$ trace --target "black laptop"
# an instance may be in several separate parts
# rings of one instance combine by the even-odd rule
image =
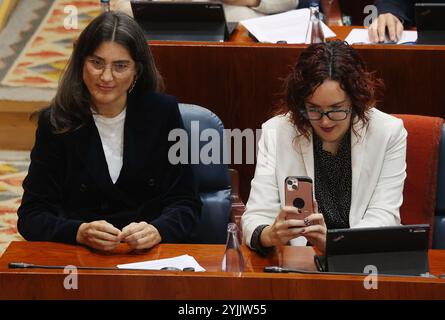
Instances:
[[[222,1],[168,1],[132,0],[131,5],[134,17],[144,31],[147,40],[191,41],[204,41],[221,42],[227,40],[228,32]]]
[[[445,45],[445,3],[415,3],[415,17],[418,35],[417,44]]]
[[[377,269],[378,274],[391,275],[412,275],[417,276],[429,272],[428,254],[429,234],[429,225],[425,224],[418,224],[416,225],[409,225],[373,228],[364,228],[336,229],[328,230],[326,242],[326,255],[324,261],[324,266],[319,266],[323,271],[345,273],[369,273],[369,270]]]

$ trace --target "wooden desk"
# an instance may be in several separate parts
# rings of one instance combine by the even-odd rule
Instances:
[[[166,92],[177,97],[179,101],[201,105],[215,112],[222,120],[226,128],[233,129],[260,128],[261,124],[271,117],[274,106],[279,102],[283,88],[283,80],[291,69],[305,45],[283,45],[254,43],[244,28],[240,26],[232,37],[232,41],[227,43],[180,43],[152,42],[151,48],[158,66],[166,82]],[[379,76],[385,80],[386,90],[384,101],[379,104],[379,108],[387,113],[418,114],[445,117],[445,94],[443,89],[445,82],[445,46],[355,45],[371,70],[376,70]],[[240,172],[241,182],[241,196],[246,202],[250,189],[250,182],[253,177],[254,165],[247,164],[239,165],[232,165]],[[344,39],[352,27],[332,27],[340,39]]]
[[[26,242],[13,242],[0,259],[0,299],[198,299],[251,299],[255,300],[284,299],[445,299],[445,280],[419,277],[389,277],[379,276],[378,290],[366,290],[363,285],[365,276],[347,276],[311,274],[273,274],[261,272],[266,265],[279,265],[314,270],[313,257],[314,251],[309,247],[284,247],[280,254],[267,258],[262,258],[243,246],[243,251],[246,263],[246,271],[240,275],[220,272],[220,263],[224,250],[224,245],[180,245],[162,244],[144,253],[134,254],[127,252],[124,244],[115,254],[102,254],[91,251],[83,247],[52,243]],[[192,255],[208,272],[197,273],[169,271],[102,271],[78,270],[78,290],[65,290],[63,285],[66,274],[61,270],[29,269],[8,269],[8,262],[25,262],[37,264],[91,266],[99,266],[112,267],[118,264],[177,256],[183,254]],[[431,272],[434,274],[445,273],[445,251],[431,250],[430,255]]]

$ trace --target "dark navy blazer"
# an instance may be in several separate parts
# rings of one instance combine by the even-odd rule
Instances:
[[[171,165],[168,160],[168,151],[173,142],[167,141],[170,130],[183,127],[176,99],[166,95],[150,92],[142,97],[134,98],[129,97],[124,128],[123,166],[118,179],[114,185],[111,180],[99,134],[92,117],[84,126],[70,133],[55,134],[49,120],[50,110],[45,110],[40,116],[28,174],[23,184],[24,192],[22,203],[18,211],[18,230],[27,240],[75,243],[78,229],[81,223],[104,219],[120,229],[132,222],[145,221],[155,226],[160,233],[163,242],[186,242],[199,216],[201,205],[191,168],[187,165]]]

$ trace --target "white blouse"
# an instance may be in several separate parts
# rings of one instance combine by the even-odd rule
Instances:
[[[113,118],[105,117],[101,115],[93,113],[93,117],[100,136],[111,180],[116,183],[123,165],[123,147],[124,125],[126,113],[126,107],[122,112]]]

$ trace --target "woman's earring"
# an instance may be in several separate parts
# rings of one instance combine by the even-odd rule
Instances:
[[[134,88],[136,84],[137,79],[135,78],[131,86],[128,91],[128,93],[131,93]]]

